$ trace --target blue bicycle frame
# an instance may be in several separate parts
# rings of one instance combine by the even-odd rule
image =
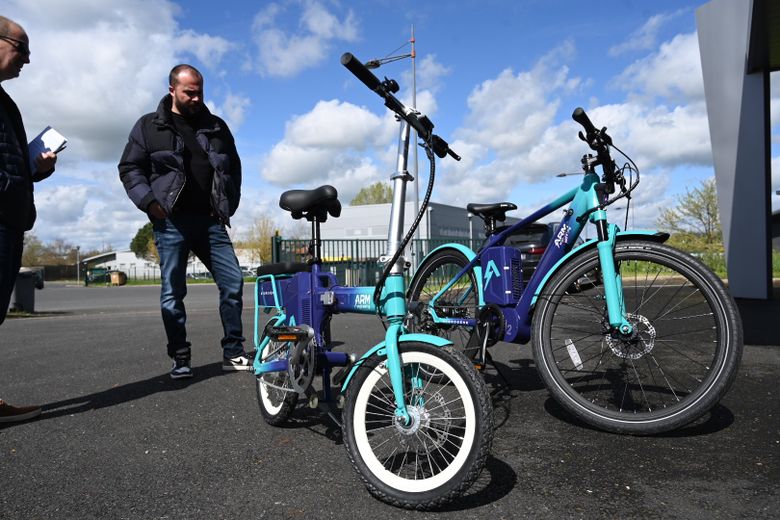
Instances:
[[[428,303],[428,310],[435,324],[477,327],[477,320],[473,318],[455,318],[439,316],[435,310],[436,301],[472,269],[476,276],[478,292],[477,299],[480,308],[486,305],[485,294],[508,295],[499,303],[505,322],[503,341],[527,344],[531,335],[531,311],[538,295],[549,277],[564,263],[584,250],[596,246],[598,250],[603,277],[610,325],[625,334],[630,334],[633,328],[626,318],[620,274],[616,272],[612,252],[617,239],[638,235],[657,237],[656,233],[649,231],[620,232],[617,226],[607,222],[606,211],[598,208],[600,203],[596,187],[599,183],[599,176],[591,169],[585,173],[581,184],[519,222],[489,237],[477,254],[460,244],[446,244],[431,252],[451,247],[465,254],[469,261]],[[503,245],[507,238],[515,232],[565,206],[571,204],[565,211],[555,236],[550,242],[532,276],[524,286],[518,287],[517,280],[520,275],[520,252]],[[572,246],[580,235],[586,221],[585,215],[597,228],[600,237],[571,250]],[[491,284],[499,287],[491,292]]]
[[[345,392],[357,369],[368,359],[374,356],[385,357],[396,403],[396,414],[408,423],[410,419],[404,398],[404,382],[398,344],[412,341],[425,343],[438,347],[452,343],[434,335],[420,334],[408,334],[404,322],[407,313],[404,276],[405,258],[399,257],[392,266],[382,289],[379,310],[373,301],[374,287],[338,287],[334,274],[322,270],[320,263],[316,261],[306,268],[299,266],[300,271],[280,274],[266,274],[257,278],[255,288],[255,323],[254,338],[257,351],[253,365],[256,376],[270,372],[288,371],[288,358],[262,363],[260,354],[273,338],[259,331],[260,311],[277,312],[268,325],[272,327],[304,325],[311,327],[317,349],[317,361],[322,370],[323,394],[326,401],[331,401],[330,375],[333,367],[352,365],[341,386],[341,393]],[[377,314],[377,310],[388,321],[384,341],[375,346],[353,364],[353,357],[345,353],[330,351],[330,319],[333,314],[345,313]],[[402,120],[399,142],[398,171],[393,176],[393,197],[387,254],[382,258],[386,261],[401,247],[404,217],[405,185],[411,178],[407,171],[410,125]],[[313,222],[313,235],[319,237],[318,224]],[[316,249],[315,258],[320,258],[320,252]],[[412,385],[421,383],[412,379]],[[319,242],[314,238],[315,248]]]

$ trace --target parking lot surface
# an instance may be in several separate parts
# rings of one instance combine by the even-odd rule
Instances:
[[[492,353],[511,384],[503,385],[492,368],[486,375],[494,400],[497,428],[492,455],[475,487],[443,511],[418,513],[398,510],[373,499],[363,487],[348,460],[338,427],[319,411],[301,408],[288,428],[266,426],[257,409],[254,378],[250,373],[222,373],[217,293],[214,285],[192,285],[186,300],[195,378],[171,381],[158,302],[159,287],[75,287],[49,283],[36,296],[36,317],[10,319],[0,329],[0,396],[13,404],[42,403],[42,417],[30,422],[0,426],[0,519],[61,518],[270,518],[493,518],[777,518],[780,496],[780,346],[746,346],[738,379],[721,404],[697,423],[670,434],[648,437],[621,436],[593,430],[573,420],[552,401],[537,375],[529,346],[498,344]],[[382,338],[382,326],[374,316],[335,316],[332,336],[341,343],[339,350],[362,353]],[[252,285],[245,287],[244,326],[250,350],[252,339]]]

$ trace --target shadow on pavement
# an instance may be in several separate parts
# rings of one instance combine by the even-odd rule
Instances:
[[[434,511],[449,512],[454,512],[477,508],[496,502],[510,493],[515,487],[517,480],[517,475],[510,465],[489,454],[484,469],[476,481],[466,493],[444,507]]]
[[[731,425],[734,421],[734,415],[730,410],[721,404],[717,404],[701,418],[687,425],[670,432],[652,435],[656,437],[693,437],[701,435],[708,435],[725,429]],[[595,430],[599,430],[585,423],[573,416],[558,404],[554,399],[550,397],[545,401],[544,408],[547,413],[560,420],[578,427]]]
[[[42,405],[42,413],[36,420],[40,421],[109,407],[140,399],[161,392],[177,391],[181,389],[227,373],[222,371],[221,361],[196,368],[196,372],[194,378],[174,380],[166,373],[144,380],[117,386],[101,391],[79,397],[48,403]],[[3,426],[9,426],[22,423],[10,423]]]

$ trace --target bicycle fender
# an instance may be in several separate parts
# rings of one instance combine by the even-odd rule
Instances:
[[[598,240],[592,239],[573,249],[561,258],[546,274],[537,288],[531,303],[532,307],[535,304],[538,297],[551,277],[564,264],[570,261],[575,257],[597,246]],[[670,236],[668,233],[651,230],[629,230],[627,231],[619,231],[616,236],[616,241],[632,240],[642,240],[660,243],[665,242]]]
[[[431,251],[425,256],[420,264],[421,265],[437,252],[444,249],[453,249],[465,256],[468,262],[470,262],[476,257],[476,253],[469,247],[458,243],[447,243],[437,247]],[[477,262],[472,269],[474,272],[478,287],[479,293],[479,300],[480,305],[484,305],[483,294],[483,279],[482,268]],[[412,283],[408,284],[411,288]]]
[[[415,333],[403,334],[397,339],[399,344],[414,342],[426,343],[436,347],[441,347],[453,344],[451,341],[434,335]],[[353,376],[366,360],[374,356],[386,357],[385,347],[386,342],[382,341],[364,354],[354,365],[345,379],[340,391],[341,393],[345,393],[348,386]]]

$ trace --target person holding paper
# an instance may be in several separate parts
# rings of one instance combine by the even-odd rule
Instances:
[[[53,173],[57,155],[50,151],[37,155],[32,163],[29,155],[27,139],[21,115],[17,106],[3,88],[2,82],[18,77],[24,65],[30,62],[30,52],[28,36],[22,27],[6,17],[0,16],[0,325],[4,322],[17,275],[21,265],[24,232],[32,228],[36,217],[33,195],[33,183],[46,178]],[[40,407],[34,406],[15,407],[0,399],[0,423],[13,422],[30,419],[42,413]]]
[[[118,167],[120,178],[130,199],[151,220],[161,268],[161,311],[168,342],[167,352],[173,363],[169,377],[176,379],[192,377],[190,343],[187,338],[185,322],[186,269],[190,250],[198,257],[212,274],[219,290],[219,309],[224,335],[221,342],[223,356],[222,369],[226,371],[247,371],[253,367],[243,348],[242,313],[243,276],[226,228],[239,203],[241,182],[241,165],[232,134],[223,120],[210,113],[203,100],[203,76],[192,65],[182,64],[173,68],[169,75],[169,92],[160,101],[156,111],[142,116],[132,129]]]

